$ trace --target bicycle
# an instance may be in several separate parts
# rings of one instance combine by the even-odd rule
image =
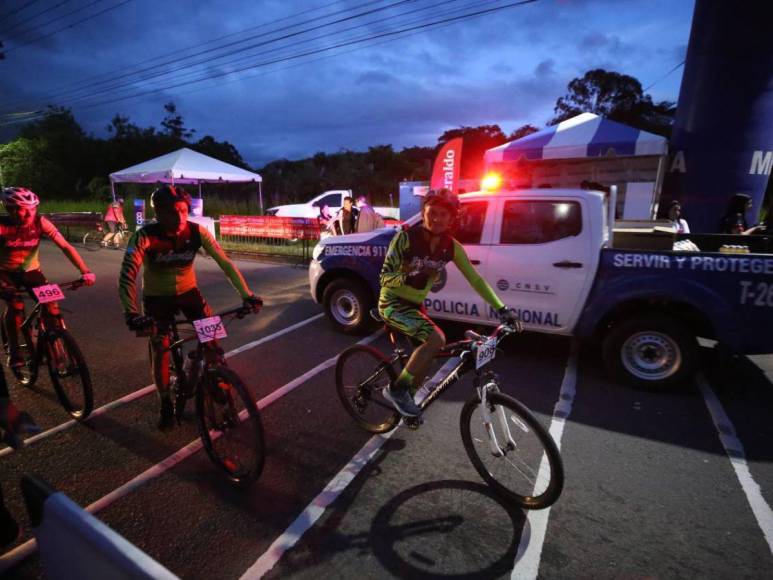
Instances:
[[[225,325],[222,318],[233,316],[240,319],[253,312],[250,306],[241,306],[198,321],[183,319],[173,320],[165,330],[160,331],[154,326],[151,330],[151,340],[157,340],[167,334],[170,344],[164,350],[170,353],[169,362],[170,387],[174,398],[175,416],[179,425],[183,415],[187,401],[195,397],[195,413],[200,436],[207,454],[215,466],[226,474],[233,484],[243,488],[258,479],[264,467],[265,445],[262,424],[256,402],[243,382],[235,372],[228,368],[223,356],[219,354],[211,361],[205,356],[206,342],[225,336]],[[179,325],[191,325],[194,329],[181,332],[194,332],[193,336],[181,337]],[[183,343],[198,340],[196,348],[187,353],[183,353]],[[153,366],[153,345],[149,344],[150,358]]]
[[[43,362],[47,365],[52,384],[60,402],[69,415],[81,421],[87,418],[93,409],[93,391],[89,368],[75,339],[67,329],[62,314],[52,315],[42,306],[49,302],[56,302],[64,298],[63,289],[76,290],[85,284],[80,280],[59,284],[49,284],[41,287],[1,293],[4,299],[23,299],[32,297],[38,302],[22,323],[19,333],[18,355],[22,358],[23,366],[8,366],[19,383],[27,387],[34,386],[39,375],[39,368]],[[9,355],[9,347],[5,324],[0,324],[2,341],[5,352]]]
[[[97,251],[103,248],[110,247],[116,250],[121,249],[125,249],[130,235],[126,224],[117,223],[117,230],[114,235],[110,244],[106,245],[103,241],[106,234],[103,222],[98,222],[94,229],[84,234],[82,241],[84,247],[90,251]]]
[[[416,401],[423,411],[449,387],[470,372],[474,372],[473,386],[476,392],[463,406],[460,418],[460,429],[466,453],[479,475],[499,495],[525,509],[544,509],[557,501],[563,489],[564,475],[562,459],[554,440],[527,407],[516,399],[500,391],[498,375],[483,369],[495,356],[498,343],[516,330],[502,323],[487,337],[468,330],[465,339],[446,345],[434,358],[448,360],[417,392]],[[385,433],[397,427],[401,418],[409,428],[416,429],[423,423],[422,417],[402,417],[383,396],[383,390],[397,378],[396,365],[405,366],[410,353],[400,340],[406,338],[388,325],[384,325],[392,347],[391,355],[387,356],[369,345],[353,345],[339,355],[336,365],[336,386],[339,397],[347,411],[361,427],[372,433]]]

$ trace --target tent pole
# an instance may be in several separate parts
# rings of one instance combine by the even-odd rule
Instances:
[[[112,178],[110,178],[110,182],[112,197],[114,203],[116,201],[116,197],[115,192],[114,182]]]
[[[201,181],[199,179],[198,184],[198,196],[200,200],[202,197]]]
[[[261,214],[261,216],[264,212],[263,211],[263,205],[262,186],[262,182],[258,181],[259,202],[259,203]]]

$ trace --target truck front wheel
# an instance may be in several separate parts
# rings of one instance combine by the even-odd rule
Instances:
[[[603,344],[603,358],[608,371],[614,376],[634,386],[654,390],[665,390],[688,380],[693,374],[697,358],[697,343],[692,333],[680,321],[660,315],[635,315],[629,319],[616,323],[605,337]]]
[[[363,332],[368,329],[370,322],[369,312],[373,305],[373,301],[363,284],[356,280],[343,278],[332,282],[325,288],[323,295],[323,303],[327,317],[336,329],[348,334],[354,334]]]

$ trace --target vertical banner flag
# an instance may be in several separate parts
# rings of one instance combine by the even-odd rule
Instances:
[[[439,152],[435,160],[430,185],[430,189],[437,190],[446,188],[453,192],[457,192],[459,180],[463,138],[455,138],[445,144]]]

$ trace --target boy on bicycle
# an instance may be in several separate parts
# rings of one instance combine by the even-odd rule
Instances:
[[[81,279],[85,285],[95,284],[96,277],[88,268],[76,250],[65,239],[53,224],[46,218],[37,214],[37,207],[40,202],[39,197],[33,192],[25,188],[17,187],[8,187],[3,190],[3,204],[9,215],[0,217],[0,295],[5,291],[15,291],[42,286],[48,283],[40,268],[39,255],[40,239],[45,235],[53,241],[81,274]],[[15,367],[23,366],[24,362],[18,351],[18,335],[23,319],[24,305],[22,299],[15,298],[6,298],[8,305],[4,319],[8,339],[10,366]],[[45,303],[45,312],[55,320],[60,314],[57,302]]]
[[[424,199],[421,222],[398,233],[390,243],[380,277],[379,313],[386,323],[421,343],[413,352],[407,364],[394,383],[384,390],[384,396],[404,416],[418,416],[421,412],[411,393],[420,386],[430,362],[446,342],[444,334],[426,314],[422,303],[441,271],[449,262],[453,262],[480,296],[497,311],[500,317],[521,331],[520,323],[512,310],[507,308],[471,264],[461,244],[450,235],[459,211],[459,198],[449,190],[431,191]]]
[[[151,202],[158,220],[141,228],[131,237],[122,265],[119,280],[119,294],[128,327],[135,332],[155,325],[160,332],[151,338],[153,375],[161,402],[159,428],[165,430],[173,425],[174,412],[169,383],[169,337],[164,331],[180,310],[186,318],[194,320],[211,316],[211,310],[198,289],[193,264],[197,252],[201,247],[214,259],[247,305],[258,312],[263,302],[250,291],[241,273],[228,258],[207,229],[188,221],[191,199],[184,190],[165,185],[152,192]],[[140,315],[135,278],[143,267],[143,308],[145,316]],[[209,362],[223,353],[214,341],[206,343],[205,355]]]

